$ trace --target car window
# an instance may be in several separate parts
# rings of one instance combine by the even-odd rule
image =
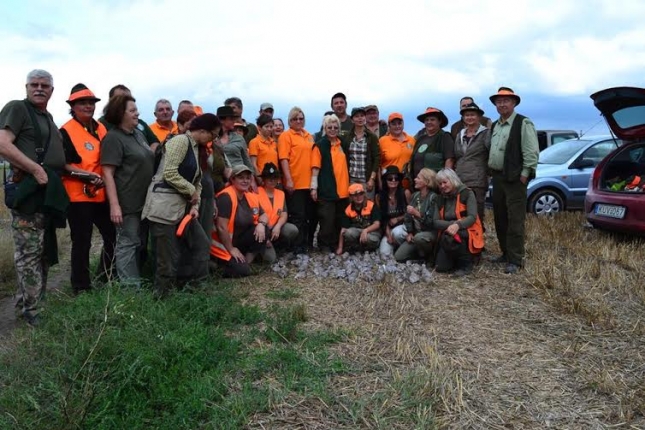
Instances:
[[[551,146],[540,152],[539,159],[539,164],[561,164],[565,163],[586,145],[591,142],[588,140],[580,140],[577,139],[573,140],[569,140],[561,142],[557,145]]]
[[[554,145],[563,141],[571,139],[574,139],[578,137],[576,134],[572,134],[570,133],[568,134],[555,134],[551,136],[551,144]]]
[[[582,154],[582,158],[592,160],[594,164],[592,165],[597,166],[600,162],[603,159],[612,151],[618,147],[613,141],[605,141],[597,144],[589,148]]]
[[[636,106],[624,108],[614,112],[613,117],[616,122],[620,128],[625,129],[641,125],[643,124],[643,120],[645,117],[645,106],[641,105],[640,106]]]
[[[634,162],[645,165],[645,147],[640,146],[642,147],[638,147],[631,149],[633,150],[628,151],[629,157],[629,159],[633,162]]]

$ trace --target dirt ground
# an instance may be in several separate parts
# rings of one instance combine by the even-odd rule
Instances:
[[[429,285],[397,285],[386,282],[375,285],[268,278],[250,288],[251,302],[264,303],[268,292],[289,288],[300,293],[294,301],[306,304],[310,328],[332,328],[346,330],[353,335],[333,348],[337,355],[357,366],[357,371],[333,379],[334,392],[345,404],[366,405],[358,420],[360,428],[406,428],[406,424],[386,419],[400,412],[414,394],[433,408],[439,428],[462,429],[566,429],[645,428],[645,327],[640,319],[645,315],[644,248],[637,243],[617,243],[612,237],[584,228],[582,214],[571,214],[560,224],[529,220],[527,266],[517,275],[503,275],[502,267],[489,261],[498,254],[493,232],[486,234],[489,253],[473,275],[461,280],[439,273]],[[335,412],[296,401],[277,405],[270,413],[256,417],[253,428],[340,428]],[[411,395],[404,386],[412,386],[424,381]]]
[[[249,428],[410,428],[410,419],[392,420],[392,416],[406,415],[406,406],[417,401],[413,414],[434,413],[438,428],[461,429],[605,429],[610,428],[645,429],[645,320],[645,249],[639,241],[621,240],[584,228],[581,214],[567,214],[556,221],[529,219],[527,227],[527,264],[518,275],[506,275],[490,260],[499,253],[491,226],[487,233],[487,255],[472,275],[459,279],[436,273],[431,283],[399,284],[387,281],[372,284],[310,279],[280,278],[269,271],[239,284],[249,293],[247,301],[264,306],[275,302],[276,292],[293,291],[283,303],[305,304],[308,329],[336,329],[348,333],[344,340],[332,346],[333,354],[351,364],[352,372],[332,377],[329,384],[338,402],[335,408],[311,399],[296,398],[275,404],[268,413],[255,415]],[[0,301],[0,335],[15,326],[12,298]],[[52,288],[68,279],[65,262],[49,281]],[[347,424],[347,414],[354,416],[355,422]]]

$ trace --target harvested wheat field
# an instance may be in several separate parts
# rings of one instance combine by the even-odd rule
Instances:
[[[516,276],[502,274],[502,268],[487,260],[499,254],[492,225],[488,224],[487,241],[488,254],[473,274],[461,280],[434,273],[431,281],[403,284],[391,281],[349,283],[334,279],[281,277],[269,271],[241,285],[249,291],[248,301],[268,306],[276,296],[290,303],[304,305],[309,329],[336,329],[346,334],[342,342],[333,345],[333,354],[349,364],[350,370],[332,379],[333,404],[311,397],[276,399],[269,412],[255,415],[250,428],[357,428],[547,429],[645,428],[645,252],[641,241],[617,238],[585,227],[582,213],[566,213],[553,218],[529,217],[527,227],[527,266]]]

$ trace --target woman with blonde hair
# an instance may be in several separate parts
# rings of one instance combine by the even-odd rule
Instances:
[[[424,259],[433,265],[435,252],[436,234],[434,228],[433,219],[438,198],[436,191],[437,184],[436,179],[436,172],[427,168],[423,168],[414,179],[414,185],[417,190],[412,197],[410,203],[407,207],[404,222],[406,233],[406,239],[395,252],[395,258],[398,262],[402,262],[413,259]]]
[[[288,117],[289,129],[281,134],[278,141],[278,156],[284,182],[284,188],[287,194],[287,204],[289,216],[289,221],[299,229],[299,235],[294,244],[296,253],[307,253],[307,240],[311,237],[310,243],[313,238],[313,231],[310,236],[310,226],[315,220],[314,204],[310,194],[310,189],[318,188],[318,184],[312,182],[311,166],[311,159],[314,142],[313,136],[304,128],[305,122],[305,115],[301,108],[293,107],[289,112]]]
[[[438,242],[438,247],[436,263],[437,272],[447,272],[455,269],[454,276],[464,276],[472,272],[475,257],[479,256],[484,246],[483,229],[477,212],[478,208],[475,193],[465,186],[454,171],[446,168],[439,171],[436,178],[441,193],[441,197],[434,209],[434,228],[439,231],[440,238]]]
[[[337,248],[341,224],[342,215],[348,204],[349,192],[348,193],[349,181],[348,162],[346,154],[341,145],[340,133],[341,123],[336,114],[324,116],[322,137],[315,145],[312,156],[312,184],[315,183],[319,186],[310,188],[311,197],[316,203],[317,218],[320,228],[318,235],[318,247],[326,251],[331,252]]]

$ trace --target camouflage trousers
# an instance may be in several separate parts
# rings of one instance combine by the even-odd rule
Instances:
[[[18,299],[16,306],[25,318],[30,319],[36,316],[39,310],[39,303],[45,295],[49,265],[46,260],[44,248],[45,214],[39,213],[26,215],[13,210],[12,230],[14,242],[14,259],[18,284]]]

